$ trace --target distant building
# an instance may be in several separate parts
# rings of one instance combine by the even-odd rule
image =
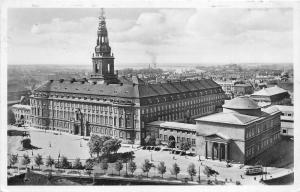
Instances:
[[[227,97],[227,98],[231,98],[233,97],[234,89],[234,82],[236,81],[216,81],[216,83],[217,83],[221,86]]]
[[[278,105],[273,106],[276,107],[280,112],[281,110],[281,134],[285,136],[294,136],[294,106]]]
[[[262,109],[257,105],[257,103],[250,98],[244,96],[242,97],[237,97],[228,102],[223,105],[223,112],[206,116],[196,119],[197,130],[196,153],[209,159],[230,160],[247,164],[248,161],[257,156],[279,141],[280,137],[280,111],[273,107]]]
[[[281,88],[277,86],[273,86],[275,87],[263,88],[262,90],[255,92],[251,95],[251,97],[254,101],[259,102],[268,103],[272,105],[289,105],[291,104],[291,100],[290,95],[287,90]]]
[[[16,104],[12,106],[11,105],[11,109],[15,116],[16,122],[17,123],[25,124],[30,125],[31,125],[31,107],[28,105]]]
[[[252,94],[254,89],[252,85],[250,84],[235,84],[233,87],[233,92],[235,97],[237,96],[241,96],[248,95]]]

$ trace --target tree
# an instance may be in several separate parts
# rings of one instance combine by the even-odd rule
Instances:
[[[16,164],[18,161],[18,155],[13,155],[12,153],[9,160],[10,164],[10,169],[11,167],[11,166]]]
[[[46,160],[46,166],[49,167],[50,165],[52,171],[52,167],[55,163],[55,162],[53,158],[52,159],[50,155],[49,155]]]
[[[99,156],[99,155],[102,151],[103,146],[104,142],[110,139],[112,137],[105,136],[101,136],[101,137],[97,135],[95,135],[95,134],[91,136],[89,141],[88,143],[90,154],[92,154],[96,153],[97,155],[98,158]]]
[[[177,176],[180,172],[180,167],[176,164],[178,163],[174,163],[172,166],[171,170],[171,174],[176,176],[176,180],[177,178]]]
[[[8,124],[15,124],[16,122],[15,115],[11,109],[8,109],[7,112],[7,120]]]
[[[169,140],[168,145],[169,148],[175,148],[176,143],[175,140]]]
[[[103,159],[100,164],[100,168],[105,171],[108,169],[108,160],[107,159]]]
[[[182,142],[180,146],[180,149],[184,151],[185,152],[191,148],[191,143],[186,141],[187,142]]]
[[[133,157],[134,159],[134,154],[133,156],[134,152],[132,151],[128,152],[122,153],[121,158],[123,160],[123,164],[124,162],[126,166],[126,177],[128,175],[127,168],[128,161],[132,161]]]
[[[63,156],[62,155],[61,166],[63,169],[68,169],[70,166],[70,162],[69,162],[67,157]]]
[[[73,164],[73,167],[76,169],[82,169],[82,164],[80,160],[80,158],[76,158]]]
[[[158,166],[157,167],[158,171],[162,176],[163,179],[163,175],[166,171],[166,167],[164,162],[160,162]]]
[[[115,162],[114,166],[115,170],[119,172],[119,176],[120,176],[120,172],[123,168],[123,164],[121,160],[119,160]]]
[[[35,156],[34,160],[36,165],[39,167],[40,170],[40,166],[44,164],[42,157],[40,154],[37,154],[37,156]]]
[[[145,159],[143,164],[142,167],[142,171],[145,173],[147,173],[147,178],[148,176],[148,174],[152,166],[153,166],[151,162],[150,164],[150,161],[147,159]]]
[[[94,160],[89,158],[89,159],[86,160],[85,164],[85,168],[86,170],[90,170],[93,169],[94,164]]]
[[[103,144],[102,152],[108,155],[111,153],[116,153],[119,149],[121,146],[121,140],[116,139],[112,138],[110,139],[105,141]]]
[[[132,174],[132,176],[135,171],[137,167],[135,162],[134,161],[130,161],[128,165],[128,168],[129,170]]]
[[[27,169],[27,165],[30,164],[31,161],[28,155],[26,153],[25,155],[24,153],[23,158],[21,163],[26,166]]]
[[[191,177],[191,181],[193,181],[193,176],[197,175],[196,174],[195,164],[193,163],[191,163],[188,167],[187,172],[188,170],[188,173]]]

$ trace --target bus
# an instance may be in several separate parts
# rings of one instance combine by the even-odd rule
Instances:
[[[249,167],[245,169],[244,174],[247,175],[253,175],[262,174],[263,172],[263,167],[261,165],[257,165],[255,166]]]

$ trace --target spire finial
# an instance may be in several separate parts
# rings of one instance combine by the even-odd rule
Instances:
[[[104,8],[101,8],[100,13],[100,18],[106,18],[104,17],[105,11],[104,13]]]

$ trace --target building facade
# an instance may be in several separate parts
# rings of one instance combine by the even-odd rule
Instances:
[[[16,123],[19,123],[27,125],[31,125],[31,107],[28,105],[16,104],[12,106],[11,105],[11,109],[15,116]]]
[[[195,154],[196,148],[196,124],[190,124],[177,122],[157,121],[153,121],[155,122],[151,122],[146,125],[146,134],[160,140],[161,144],[166,145],[168,145],[170,141],[175,141],[175,148],[180,148],[180,144],[183,142],[187,142],[191,144],[191,148],[189,150],[190,152],[194,152]]]
[[[293,106],[281,105],[277,105],[273,106],[276,107],[281,113],[281,135],[286,136],[293,137],[294,135],[294,108]]]
[[[149,84],[136,77],[118,77],[114,70],[114,57],[109,44],[105,18],[102,14],[99,18],[99,25],[97,33],[97,41],[94,54],[92,58],[93,66],[93,72],[90,78],[77,79],[70,79],[50,80],[35,90],[30,99],[32,122],[33,126],[37,128],[66,132],[73,134],[88,136],[92,134],[107,135],[121,139],[125,143],[129,143],[142,144],[146,134],[145,124],[154,121],[160,120],[167,121],[181,120],[188,118],[186,114],[191,116],[211,114],[221,107],[224,102],[225,94],[219,85],[210,79],[206,79],[187,81],[183,81]]]
[[[223,105],[223,112],[210,115],[196,119],[197,125],[197,130],[196,153],[210,159],[228,160],[247,164],[248,161],[254,158],[275,144],[280,140],[280,111],[273,107],[262,109],[251,99],[246,97],[238,97]]]

